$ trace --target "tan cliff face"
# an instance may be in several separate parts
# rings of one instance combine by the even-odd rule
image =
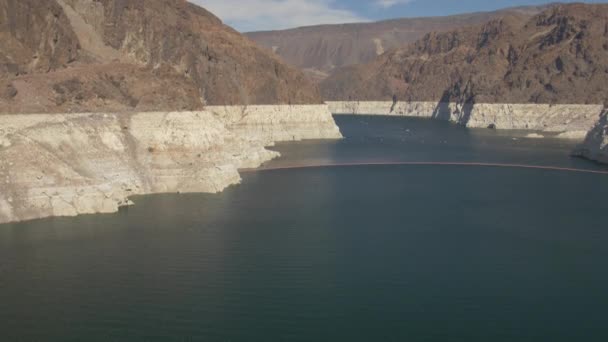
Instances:
[[[0,33],[3,43],[0,49],[0,112],[70,112],[168,110],[195,110],[207,105],[321,103],[318,91],[301,72],[286,65],[271,53],[259,48],[252,42],[224,24],[208,11],[182,0],[0,0]]]
[[[602,104],[606,98],[605,86],[608,82],[608,5],[595,5],[573,4],[553,7],[530,19],[519,15],[510,15],[480,26],[465,28],[445,33],[433,33],[405,48],[386,53],[367,65],[346,68],[337,72],[321,84],[323,96],[329,100],[391,100],[394,94],[401,101],[433,101],[467,103],[517,103]]]
[[[440,17],[416,18],[405,18],[369,23],[361,23],[334,25],[322,25],[283,30],[245,33],[246,35],[262,46],[274,51],[287,62],[302,69],[307,70],[314,79],[321,80],[337,68],[358,64],[372,62],[378,55],[396,48],[400,48],[421,38],[429,32],[443,32],[467,26],[481,24],[508,14],[531,16],[541,11],[544,7],[532,7],[527,7],[507,9],[493,12],[483,12]]]
[[[250,106],[210,106],[201,111],[171,112],[0,115],[0,223],[54,216],[70,216],[95,213],[112,213],[122,206],[130,205],[130,196],[156,193],[195,192],[215,193],[240,182],[239,168],[255,168],[279,154],[264,147],[279,141],[289,141],[306,139],[337,139],[342,136],[325,105],[256,105]]]

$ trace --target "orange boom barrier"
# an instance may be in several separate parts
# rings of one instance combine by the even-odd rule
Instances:
[[[322,168],[345,167],[372,166],[455,166],[478,167],[511,168],[531,169],[585,173],[608,175],[608,171],[584,169],[550,166],[518,164],[496,163],[470,162],[354,162],[352,163],[340,163],[305,165],[290,165],[271,167],[263,167],[256,169],[246,169],[241,172],[257,172],[283,170],[304,169]]]

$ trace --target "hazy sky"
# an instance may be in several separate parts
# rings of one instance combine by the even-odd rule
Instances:
[[[402,17],[428,16],[492,10],[507,7],[526,5],[534,5],[555,2],[548,0],[189,0],[213,12],[221,18],[228,24],[241,31],[279,29],[310,25],[382,20],[383,19]],[[608,2],[608,0],[590,0],[589,2]]]

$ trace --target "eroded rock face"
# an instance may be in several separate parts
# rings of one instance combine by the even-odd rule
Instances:
[[[218,192],[230,185],[240,182],[239,168],[256,168],[262,163],[279,155],[263,147],[278,141],[308,139],[336,139],[342,137],[326,106],[284,106],[223,107],[203,111],[181,112],[151,112],[130,114],[122,113],[0,115],[0,223],[52,216],[72,216],[82,214],[115,212],[119,207],[131,204],[128,197],[140,194],[176,192]]]
[[[159,64],[169,64],[176,72],[186,75],[198,85],[201,91],[201,96],[209,105],[297,103],[312,103],[320,102],[314,90],[301,73],[285,65],[269,53],[259,48],[252,42],[230,28],[222,24],[219,19],[204,9],[184,1],[151,0],[101,0],[105,10],[105,28],[102,36],[106,44],[125,53],[140,62],[153,67]]]
[[[37,72],[47,72],[66,67],[70,63],[74,62],[79,56],[79,43],[67,17],[60,6],[53,0],[0,0],[0,55],[0,76],[4,77]]]
[[[0,49],[0,79],[11,81],[18,93],[14,97],[0,96],[0,112],[60,113],[77,112],[171,110],[200,110],[204,105],[265,104],[302,104],[321,103],[317,88],[310,83],[301,72],[286,65],[271,53],[259,48],[252,42],[224,24],[211,13],[186,1],[163,0],[0,0],[0,33],[3,43]]]
[[[593,160],[604,163],[608,163],[608,110],[605,110],[600,117],[596,124],[586,137],[584,143],[576,150],[574,154]]]
[[[510,15],[476,27],[469,27],[445,33],[431,33],[410,46],[384,54],[369,64],[338,71],[321,84],[323,95],[327,100],[356,101],[389,101],[394,94],[402,101],[424,101],[467,104],[491,103],[603,104],[606,97],[605,84],[608,84],[608,5],[571,4],[555,6],[530,19],[524,16]]]

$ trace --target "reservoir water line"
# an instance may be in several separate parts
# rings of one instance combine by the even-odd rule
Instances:
[[[477,167],[502,168],[513,168],[558,171],[597,174],[608,175],[608,171],[583,169],[563,167],[521,164],[495,163],[473,162],[402,162],[393,161],[389,162],[363,162],[341,163],[317,164],[297,165],[271,166],[254,169],[244,169],[240,171],[247,173],[270,171],[304,169],[325,168],[348,167],[375,166],[454,166]]]

